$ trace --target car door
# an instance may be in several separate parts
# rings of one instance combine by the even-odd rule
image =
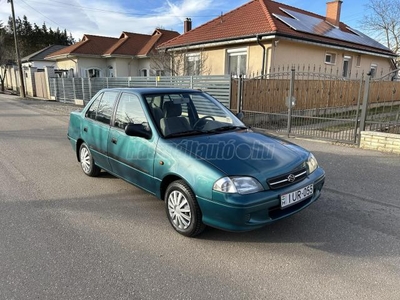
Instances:
[[[134,94],[125,92],[121,94],[116,111],[114,121],[110,129],[108,141],[108,154],[112,172],[130,182],[154,194],[155,182],[153,176],[153,170],[156,142],[158,137],[153,134],[150,139],[140,137],[130,136],[126,134],[124,129],[128,123],[141,124],[145,124],[145,126],[149,126],[148,120],[145,114],[139,97]]]
[[[85,114],[85,118],[82,124],[82,138],[89,147],[96,165],[106,170],[110,170],[110,166],[107,154],[107,143],[110,127],[110,123],[113,112],[116,99],[119,93],[115,91],[106,91],[99,94],[93,102]]]

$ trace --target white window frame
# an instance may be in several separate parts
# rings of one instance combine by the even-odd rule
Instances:
[[[146,68],[144,68],[140,70],[140,76],[143,77],[149,77],[149,70]]]
[[[93,76],[98,78],[102,77],[102,70],[100,68],[96,67],[89,67],[91,68],[86,68],[85,73],[86,78],[92,78],[94,77],[89,75],[91,74],[89,74],[91,70],[93,70],[98,71],[98,75],[100,76]]]
[[[232,75],[232,73],[230,69],[230,61],[231,57],[237,56],[241,57],[245,55],[246,56],[246,60],[245,62],[246,68],[245,72],[247,71],[248,53],[248,49],[246,48],[238,48],[234,49],[227,49],[227,53],[226,70],[227,74]],[[237,68],[236,72],[237,71],[235,75],[233,75],[234,77],[237,76],[241,75],[246,76],[246,74],[240,74],[240,62],[239,60]]]
[[[324,59],[325,64],[332,65],[336,65],[337,58],[337,54],[333,52],[326,52],[325,55],[325,61]],[[328,57],[330,57],[329,61],[328,62]]]
[[[351,74],[352,64],[352,56],[345,55],[343,58],[343,77],[345,78],[349,78]],[[347,62],[347,68],[345,71],[345,62]]]
[[[371,78],[375,78],[376,77],[378,65],[376,64],[371,64],[370,68]]]
[[[195,52],[197,53],[189,53],[185,54],[185,75],[190,75],[188,76],[197,75],[201,75],[201,69],[200,65],[201,59],[201,53],[199,52]],[[187,65],[188,63],[189,62],[194,62],[194,65],[193,70],[189,70]],[[192,71],[192,74],[189,74],[189,71]]]
[[[361,67],[361,58],[362,60],[361,55],[357,55],[356,58],[356,67]]]

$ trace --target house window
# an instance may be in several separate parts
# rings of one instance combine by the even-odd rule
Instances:
[[[108,66],[107,71],[108,75],[107,73],[108,77],[114,77],[114,70],[112,66]]]
[[[141,76],[146,77],[148,76],[148,70],[146,69],[142,69],[141,72]]]
[[[188,75],[200,75],[201,71],[201,62],[200,53],[192,53],[190,54],[186,54],[185,57],[185,74]]]
[[[344,56],[343,61],[343,71],[342,76],[345,78],[349,78],[351,73],[351,65],[352,57],[350,56]]]
[[[335,64],[336,62],[336,54],[334,53],[327,52],[325,56],[325,63],[328,64]]]
[[[370,71],[371,78],[375,78],[376,77],[377,69],[377,65],[375,64],[371,64]]]
[[[228,55],[228,66],[227,70],[230,75],[234,76],[245,75],[247,70],[247,50],[246,48],[243,48],[239,49],[232,49],[227,51]]]
[[[356,67],[360,67],[361,65],[361,55],[357,55],[356,58]]]
[[[156,76],[165,76],[165,72],[166,71],[162,70],[156,69],[158,70],[152,70],[153,75]]]
[[[87,77],[92,78],[97,77],[101,77],[101,70],[97,68],[92,68],[87,70]]]

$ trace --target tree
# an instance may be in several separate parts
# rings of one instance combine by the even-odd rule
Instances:
[[[211,71],[206,62],[207,62],[208,56],[206,52],[202,51],[190,52],[186,49],[170,51],[166,51],[163,49],[158,50],[153,50],[150,55],[151,59],[151,68],[154,70],[162,70],[165,74],[169,74],[173,76],[190,75],[209,75]]]
[[[372,35],[376,35],[376,39],[380,42],[385,45],[395,53],[400,54],[400,0],[368,0],[370,1],[365,5],[369,12],[364,17],[362,24],[363,29]]]
[[[4,93],[5,88],[4,83],[7,70],[6,66],[9,62],[11,57],[9,51],[8,53],[9,49],[6,46],[9,42],[7,37],[6,30],[2,23],[0,21],[0,75],[1,91],[3,91]]]

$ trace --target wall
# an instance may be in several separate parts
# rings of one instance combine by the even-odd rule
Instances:
[[[50,61],[50,60],[48,61],[34,61],[22,63],[22,66],[25,67],[34,67],[38,69],[43,69],[47,66],[56,66],[56,62],[54,61]]]
[[[362,131],[361,133],[360,148],[367,149],[376,150],[384,152],[399,154],[400,156],[400,134],[396,134],[377,132]]]
[[[359,67],[356,66],[356,58],[359,53],[355,52],[334,49],[311,44],[306,44],[282,39],[280,39],[273,43],[274,46],[272,52],[272,68],[286,66],[291,64],[308,66],[320,68],[320,66],[329,70],[332,68],[333,74],[338,76],[342,76],[344,56],[352,56],[351,67],[351,79],[360,78],[362,72],[368,73],[371,68],[371,64],[377,65],[377,77],[381,74],[385,75],[391,71],[391,63],[390,59],[381,57],[364,54],[361,54],[361,63]],[[325,63],[325,58],[326,52],[328,52],[336,54],[336,60],[334,64],[329,64]]]

